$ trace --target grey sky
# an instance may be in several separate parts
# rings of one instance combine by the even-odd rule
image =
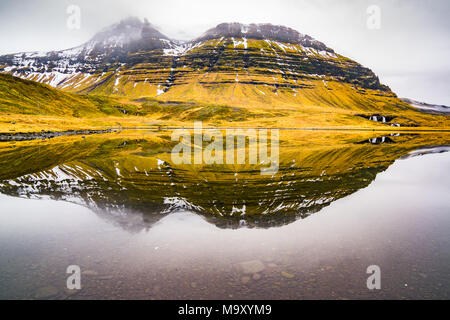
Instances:
[[[170,37],[184,40],[193,38],[221,22],[261,23],[266,22],[285,25],[312,36],[340,53],[353,59],[372,69],[380,78],[382,82],[390,86],[398,95],[428,102],[450,105],[450,43],[449,39],[450,31],[450,0],[318,0],[314,1],[288,0],[224,0],[220,1],[206,0],[193,1],[177,0],[134,0],[4,0],[0,0],[0,54],[38,50],[44,51],[69,48],[85,42],[101,28],[130,16],[146,17],[149,21]],[[71,3],[81,7],[81,30],[69,30],[66,26],[67,15],[66,10]],[[381,8],[381,28],[377,30],[367,29],[367,7],[374,4]]]

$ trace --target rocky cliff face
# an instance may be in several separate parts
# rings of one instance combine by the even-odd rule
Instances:
[[[216,39],[223,37],[232,38],[230,37],[263,40],[271,40],[300,45],[314,49],[328,51],[333,53],[333,50],[329,48],[324,44],[307,35],[302,34],[293,29],[282,26],[277,26],[270,24],[249,24],[249,25],[238,23],[223,23],[209,30],[196,41]]]
[[[171,40],[146,21],[130,18],[101,31],[85,44],[68,50],[44,53],[37,52],[8,55],[0,57],[0,70],[27,79],[44,83],[63,90],[80,93],[93,93],[134,97],[156,97],[167,100],[193,100],[205,102],[215,102],[232,105],[254,103],[272,106],[275,100],[278,104],[300,105],[338,105],[343,102],[376,109],[383,105],[380,100],[389,99],[383,102],[391,107],[400,102],[387,86],[380,83],[378,77],[369,69],[335,52],[322,43],[290,28],[268,24],[253,24],[225,23],[209,30],[197,39],[183,43]]]

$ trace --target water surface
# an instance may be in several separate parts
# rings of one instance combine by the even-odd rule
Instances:
[[[127,298],[148,299],[208,299],[397,298],[449,298],[450,270],[450,214],[449,134],[400,134],[280,131],[279,170],[272,175],[260,175],[263,164],[217,165],[175,165],[170,154],[174,144],[170,139],[171,131],[126,131],[109,134],[83,137],[62,137],[49,140],[0,144],[0,298],[99,299]],[[66,290],[66,267],[79,264],[82,271],[82,291]],[[382,290],[368,290],[366,268],[370,265],[380,265]]]

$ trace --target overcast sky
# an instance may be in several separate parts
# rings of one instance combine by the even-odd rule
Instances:
[[[450,18],[450,0],[322,0],[311,1],[291,0],[200,0],[196,1],[176,0],[23,0],[0,0],[0,54],[37,50],[42,51],[63,49],[79,45],[86,41],[102,28],[129,16],[145,17],[164,33],[173,38],[184,40],[193,38],[221,22],[265,23],[286,25],[320,40],[339,53],[349,57],[372,69],[382,81],[401,97],[408,97],[426,102],[450,105]],[[81,8],[81,27],[78,31],[67,28],[67,7],[73,3]],[[377,5],[381,11],[380,29],[367,28],[367,8],[371,5]]]

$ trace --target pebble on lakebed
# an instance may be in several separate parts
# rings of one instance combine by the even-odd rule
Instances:
[[[98,274],[99,273],[93,270],[86,270],[82,272],[82,275],[93,276],[97,276]]]
[[[283,277],[290,279],[294,278],[294,275],[284,271],[282,271],[281,274]]]
[[[252,278],[255,280],[257,280],[261,279],[261,275],[257,273],[253,274]]]
[[[245,276],[241,278],[241,282],[244,284],[248,283],[251,279],[249,278],[251,277]]]
[[[53,297],[57,295],[58,293],[58,289],[52,286],[46,286],[48,287],[43,287],[37,290],[34,296],[35,299],[45,299]]]
[[[240,265],[242,268],[244,273],[248,274],[252,274],[257,273],[264,270],[265,268],[264,264],[259,260],[253,260],[249,261],[241,262]]]

